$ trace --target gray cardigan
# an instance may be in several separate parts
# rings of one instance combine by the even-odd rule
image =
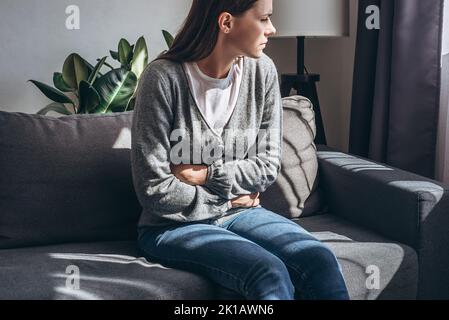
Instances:
[[[131,158],[133,182],[138,199],[143,209],[139,222],[139,227],[162,225],[217,219],[224,219],[247,208],[231,208],[230,200],[239,195],[265,191],[276,179],[280,169],[282,150],[282,104],[276,67],[267,54],[258,59],[244,57],[243,70],[243,77],[236,106],[221,135],[210,129],[194,101],[182,63],[165,60],[156,60],[151,62],[142,73],[137,90],[133,116]],[[171,172],[169,163],[199,164],[208,165],[208,175],[206,184],[194,186],[180,181]]]

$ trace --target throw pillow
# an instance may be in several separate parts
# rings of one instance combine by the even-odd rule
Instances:
[[[318,186],[318,163],[315,144],[313,143],[316,134],[316,130],[313,107],[309,99],[302,96],[297,95],[282,98],[283,104],[283,151],[281,163],[281,171],[275,183],[269,187],[266,191],[260,194],[260,204],[267,209],[289,218],[297,218],[322,213],[326,210],[321,192]]]

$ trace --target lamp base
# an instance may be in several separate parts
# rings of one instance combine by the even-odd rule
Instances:
[[[283,74],[281,77],[281,96],[285,97],[289,96],[292,88],[297,90],[298,94],[303,96],[309,99],[313,105],[315,115],[316,131],[315,144],[327,144],[326,139],[320,108],[318,96],[316,86],[316,82],[320,81],[320,74]]]

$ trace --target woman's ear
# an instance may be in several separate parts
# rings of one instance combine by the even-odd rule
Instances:
[[[224,12],[220,14],[218,21],[219,27],[224,33],[228,33],[231,31],[232,25],[233,16],[227,12]]]

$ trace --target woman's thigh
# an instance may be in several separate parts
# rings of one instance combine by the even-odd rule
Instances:
[[[306,230],[299,225],[289,219],[262,207],[257,207],[249,210],[242,211],[242,213],[218,226],[237,234],[259,245],[280,258],[285,263],[291,262],[295,264],[296,269],[300,269],[304,271],[309,268],[314,268],[312,258],[323,253],[327,254],[330,259],[336,259],[327,247]],[[302,254],[305,259],[300,259]]]
[[[328,247],[296,223],[280,215],[261,207],[257,207],[252,209],[243,211],[238,215],[222,224],[215,222],[213,223],[218,226],[237,234],[259,245],[280,258],[288,268],[291,278],[298,292],[298,297],[316,299],[347,299],[348,296],[341,269],[336,257]]]
[[[225,229],[239,235],[256,243],[271,251],[276,250],[282,249],[289,252],[289,245],[298,241],[303,241],[307,240],[318,241],[315,237],[306,230],[296,223],[289,219],[262,207],[256,207],[241,212],[241,213],[221,224],[214,223],[214,225]]]
[[[139,246],[146,257],[165,266],[189,271],[205,276],[222,285],[243,295],[247,294],[247,286],[251,277],[251,270],[258,266],[279,266],[286,267],[280,259],[257,244],[230,231],[214,225],[201,223],[187,223],[175,227],[149,228],[142,230],[139,234]]]

